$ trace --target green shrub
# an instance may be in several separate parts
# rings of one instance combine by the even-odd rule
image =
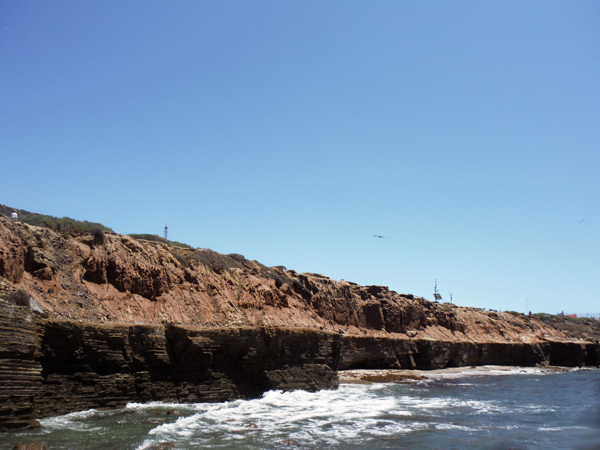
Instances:
[[[184,256],[177,252],[176,252],[173,254],[176,260],[185,268],[189,267],[189,263],[188,262]]]
[[[150,241],[159,242],[169,245],[184,248],[192,248],[190,245],[183,243],[168,240],[155,234],[129,234],[129,236],[135,239],[142,240],[146,240]]]
[[[97,247],[103,246],[105,243],[105,233],[102,229],[96,228],[98,229],[93,230],[93,234],[94,238],[93,243],[94,246]]]
[[[232,253],[227,255],[228,257],[233,259],[241,263],[242,263],[246,262],[246,258],[243,255],[235,253]]]
[[[220,273],[236,268],[242,268],[243,266],[235,259],[230,256],[228,256],[221,254],[209,249],[198,249],[189,255],[189,259],[203,264],[215,272]]]
[[[28,211],[17,209],[0,204],[0,214],[9,218],[14,210],[18,213],[18,221],[24,223],[35,226],[49,228],[56,231],[62,232],[73,233],[92,232],[96,229],[100,229],[106,232],[111,232],[114,230],[99,223],[85,221],[81,221],[67,217],[59,218],[48,215],[33,213]]]
[[[27,213],[19,216],[19,221],[30,225],[43,227],[62,232],[73,233],[90,232],[92,233],[97,230],[100,230],[104,232],[113,232],[112,229],[101,224],[87,221],[81,221],[67,217],[59,218],[56,217],[31,213]]]

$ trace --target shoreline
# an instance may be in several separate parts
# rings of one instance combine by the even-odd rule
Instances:
[[[480,375],[525,374],[567,372],[577,370],[585,370],[580,368],[571,368],[556,366],[534,367],[497,365],[485,365],[483,366],[467,366],[430,370],[382,369],[361,369],[339,370],[338,373],[340,385],[358,384],[368,384],[392,382],[401,383],[411,383],[426,380],[435,380],[459,378],[466,376]],[[593,370],[593,368],[584,368],[587,370]]]

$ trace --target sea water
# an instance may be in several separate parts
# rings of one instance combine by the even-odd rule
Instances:
[[[599,410],[600,370],[576,370],[561,372],[529,368],[516,368],[510,371],[491,370],[436,375],[406,384],[386,383],[341,385],[339,389],[312,393],[301,391],[288,392],[270,391],[258,399],[219,403],[173,404],[155,402],[143,404],[131,403],[119,410],[90,410],[41,420],[42,429],[0,433],[0,449],[11,449],[13,445],[37,441],[45,443],[49,449],[120,449],[144,450],[163,442],[164,448],[189,449],[268,449],[289,448],[354,450],[359,449],[577,449],[600,450],[600,415]],[[173,409],[181,415],[167,413]]]

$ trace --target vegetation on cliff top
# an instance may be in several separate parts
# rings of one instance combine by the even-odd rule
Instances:
[[[114,232],[111,228],[99,223],[78,220],[68,217],[59,218],[53,216],[35,213],[2,205],[0,205],[0,214],[9,218],[14,211],[17,211],[19,221],[30,225],[48,228],[58,232],[75,233],[90,232],[95,234],[99,234],[103,232]],[[129,236],[134,238],[158,242],[183,248],[193,248],[189,245],[175,241],[171,241],[153,234],[130,234]]]
[[[16,209],[19,221],[30,225],[48,228],[57,231],[70,233],[93,232],[100,230],[106,232],[113,232],[112,229],[100,223],[85,221],[81,221],[67,217],[60,218],[48,215],[33,213],[28,211]],[[10,217],[15,209],[4,205],[0,205],[0,214]]]
[[[135,239],[145,240],[159,242],[169,245],[175,246],[183,248],[192,248],[190,245],[183,243],[175,241],[171,241],[167,239],[161,237],[155,234],[129,234],[129,236]]]

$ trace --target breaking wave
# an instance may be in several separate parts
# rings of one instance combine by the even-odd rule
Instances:
[[[430,373],[427,379],[410,383],[346,384],[335,390],[312,393],[301,391],[288,392],[271,391],[256,399],[217,403],[184,404],[159,402],[131,403],[119,410],[89,410],[41,420],[43,428],[0,437],[0,444],[15,443],[14,437],[23,436],[44,442],[52,449],[116,449],[146,450],[174,445],[178,449],[208,448],[217,449],[265,449],[294,448],[360,450],[367,449],[477,449],[482,448],[573,449],[577,441],[597,443],[598,431],[593,423],[583,423],[582,417],[597,417],[598,403],[594,394],[600,385],[600,371],[553,372],[537,369],[498,370],[490,368],[456,373]]]

